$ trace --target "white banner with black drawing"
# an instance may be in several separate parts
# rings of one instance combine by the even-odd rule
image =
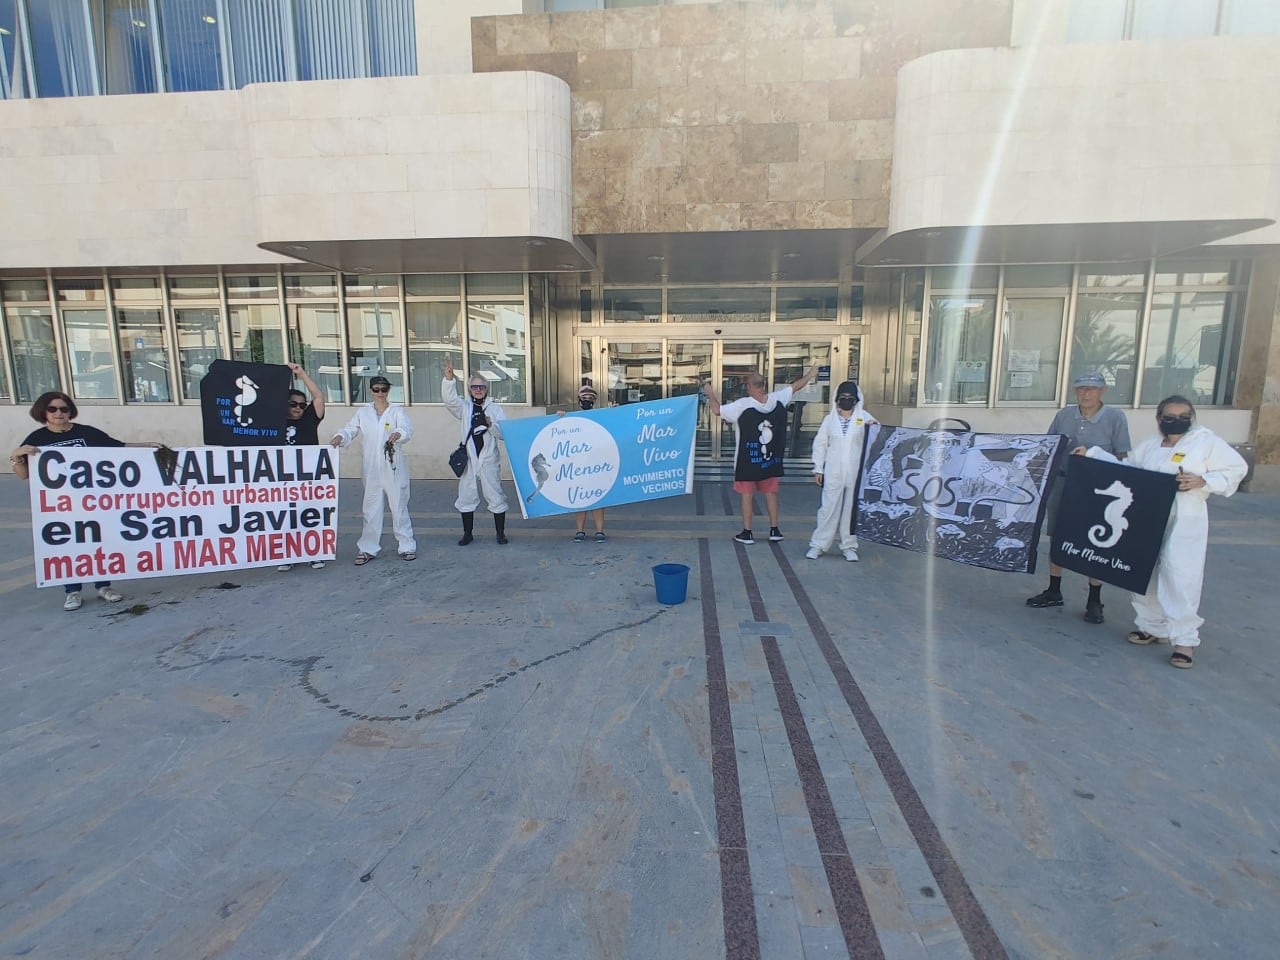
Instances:
[[[922,429],[871,424],[868,428],[859,483],[859,498],[853,521],[854,531],[860,538],[995,570],[1034,573],[1043,508],[1066,439],[1056,435],[1020,435]]]
[[[1160,550],[1177,487],[1176,476],[1079,456],[1069,457],[1059,513],[1053,525],[1050,559],[1057,565],[1138,594],[1145,594]]]

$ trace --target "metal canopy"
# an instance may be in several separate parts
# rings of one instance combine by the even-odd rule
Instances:
[[[1263,219],[1105,223],[1029,224],[922,228],[891,234],[881,231],[859,248],[856,261],[863,267],[919,266],[957,264],[1014,264],[1136,261],[1165,256],[1268,225],[1275,221]]]

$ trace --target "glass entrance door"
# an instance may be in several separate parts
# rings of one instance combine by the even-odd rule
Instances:
[[[797,380],[812,363],[831,371],[793,398],[788,427],[788,459],[808,459],[811,455],[813,438],[831,403],[833,387],[853,372],[854,355],[839,352],[852,346],[857,338],[838,337],[809,340],[757,337],[742,340],[669,337],[649,340],[601,340],[598,355],[589,338],[583,341],[581,377],[593,377],[596,384],[607,383],[609,404],[614,406],[649,400],[697,394],[705,381],[718,384],[722,402],[730,402],[746,395],[746,376],[759,371],[765,376],[768,390],[776,390]],[[695,453],[699,458],[733,461],[735,440],[733,427],[711,414],[708,404],[699,404]],[[590,369],[590,357],[599,355],[607,367]]]

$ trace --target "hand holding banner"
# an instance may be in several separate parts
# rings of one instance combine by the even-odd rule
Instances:
[[[1177,476],[1082,456],[1071,456],[1068,461],[1059,513],[1052,530],[1051,561],[1062,567],[1139,594],[1145,594],[1157,560],[1177,488]]]

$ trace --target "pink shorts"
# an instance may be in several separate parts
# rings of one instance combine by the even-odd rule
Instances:
[[[752,494],[756,492],[768,494],[776,494],[779,489],[779,478],[775,477],[756,481],[734,481],[733,488],[738,494]]]

